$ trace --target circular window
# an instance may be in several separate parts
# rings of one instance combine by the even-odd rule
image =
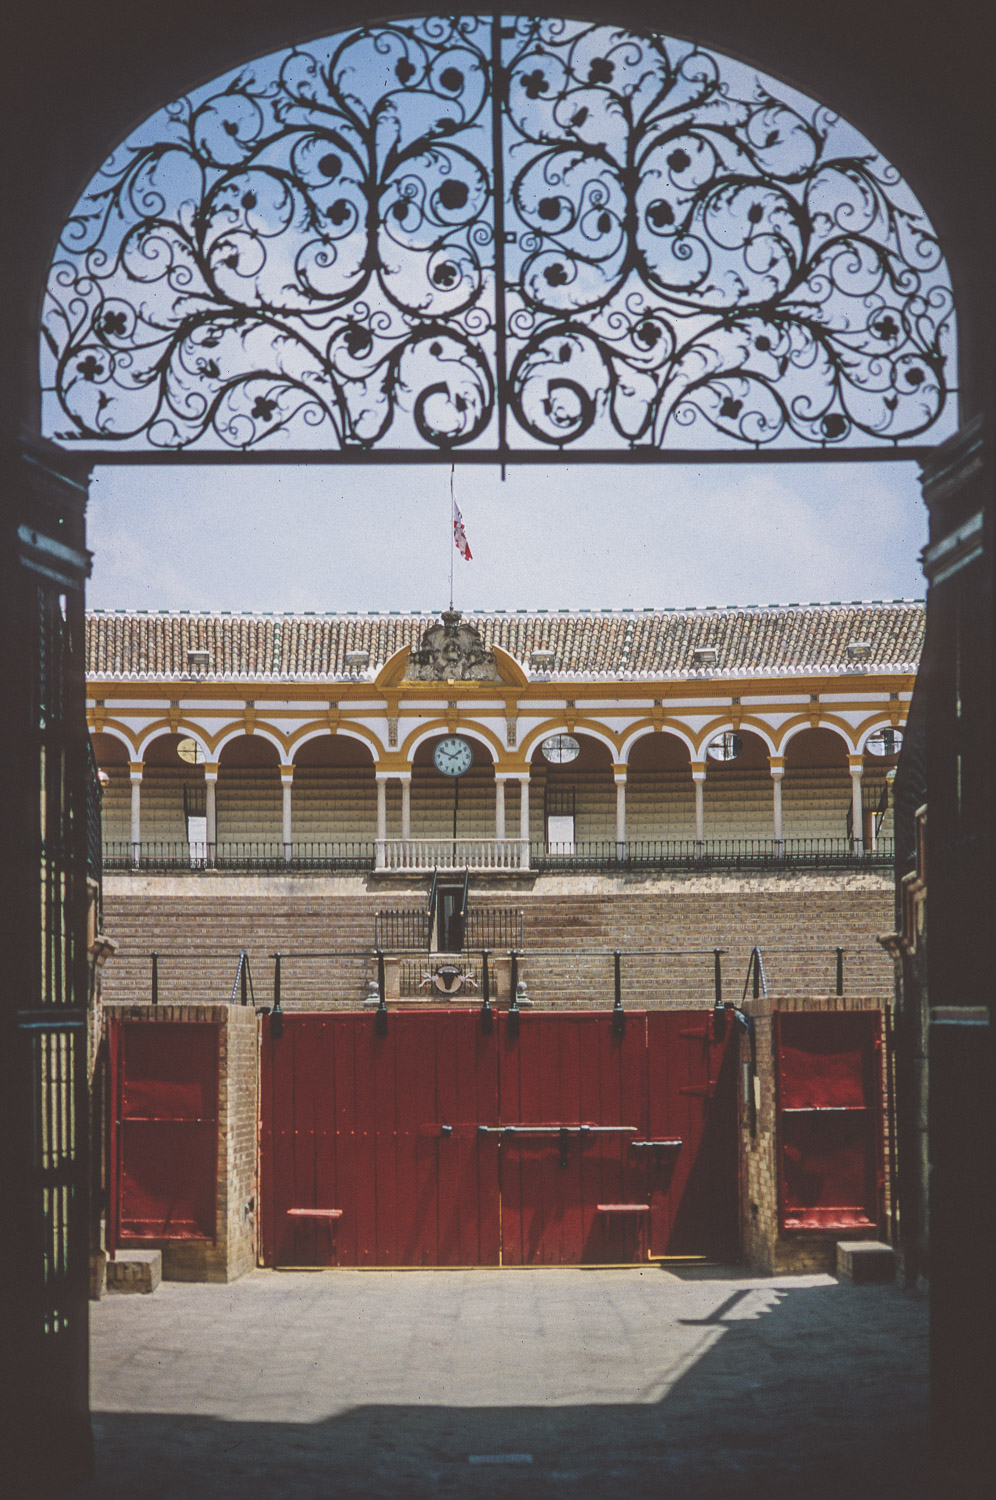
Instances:
[[[898,754],[902,748],[903,736],[901,731],[890,727],[875,731],[866,742],[866,750],[874,756],[887,757]]]
[[[567,734],[560,734],[549,737],[541,744],[541,752],[547,761],[554,764],[563,764],[571,762],[579,756],[581,747],[579,742],[574,736]]]
[[[188,737],[180,740],[177,746],[177,753],[180,759],[190,764],[202,764],[205,758],[202,750],[197,741],[192,738]]]
[[[743,742],[737,734],[731,731],[726,731],[709,742],[707,749],[707,756],[716,761],[728,762],[736,759],[742,752]]]

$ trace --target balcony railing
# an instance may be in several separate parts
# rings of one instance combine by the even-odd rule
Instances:
[[[631,840],[621,843],[609,840],[560,844],[533,844],[530,864],[536,871],[629,869],[634,870],[696,869],[843,868],[891,867],[894,859],[892,840],[878,840],[875,848],[856,846],[849,838],[807,838],[776,840],[709,839],[705,840]]]
[[[134,869],[155,872],[214,869],[230,871],[285,873],[289,871],[326,870],[370,870],[374,864],[375,841],[341,842],[298,842],[288,845],[276,841],[199,843],[152,841],[143,840],[139,845],[124,841],[105,841],[103,859],[104,871]]]
[[[344,842],[219,842],[214,845],[153,841],[104,841],[103,870],[135,870],[161,873],[213,869],[235,872],[282,873],[301,871],[384,871],[430,873],[434,870],[509,871],[604,871],[892,868],[894,856],[892,840],[878,840],[874,848],[857,846],[848,838],[813,838],[776,840],[607,840],[562,844],[481,838],[433,839],[414,838]]]
[[[435,869],[460,870],[493,870],[529,868],[528,841],[515,839],[475,838],[417,838],[377,840],[377,868],[391,870],[431,871]]]

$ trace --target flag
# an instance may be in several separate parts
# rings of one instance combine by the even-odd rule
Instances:
[[[453,525],[454,545],[464,560],[472,560],[472,555],[467,538],[461,513],[454,499],[453,504]]]

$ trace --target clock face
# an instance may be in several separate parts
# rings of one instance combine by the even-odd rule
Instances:
[[[560,734],[549,737],[542,743],[541,750],[544,757],[548,762],[556,764],[566,764],[576,759],[580,753],[580,745],[577,739],[568,734]]]
[[[465,773],[471,766],[473,759],[473,751],[469,742],[460,736],[450,735],[439,742],[433,752],[433,759],[437,769],[443,774],[456,777]]]

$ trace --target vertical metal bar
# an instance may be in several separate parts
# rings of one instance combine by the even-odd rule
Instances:
[[[241,1003],[244,1008],[248,1004],[248,954],[246,950],[242,950],[240,960],[241,982]]]
[[[615,950],[614,955],[614,1009],[618,1010],[622,1009],[621,984],[621,950]]]
[[[844,949],[841,947],[836,947],[836,988],[835,992],[837,996],[843,996],[844,992]]]
[[[760,994],[760,956],[758,948],[755,946],[752,953],[752,994],[755,999],[759,998]]]
[[[495,350],[496,402],[498,429],[498,457],[504,480],[507,451],[506,423],[507,409],[505,262],[504,179],[502,104],[505,87],[505,76],[502,58],[501,14],[497,12],[492,19],[491,40],[491,58],[494,250],[495,258]]]
[[[721,958],[722,950],[718,948],[714,950],[714,1003],[717,1008],[722,1005],[722,981]]]
[[[377,977],[379,1000],[375,1016],[375,1030],[377,1035],[386,1035],[388,1028],[388,1014],[386,1006],[386,990],[384,953],[379,948],[376,952],[377,964]]]
[[[493,1028],[493,1013],[490,1001],[490,971],[489,964],[490,950],[485,948],[482,952],[482,999],[481,1014],[483,1029],[489,1033]]]
[[[281,1009],[281,968],[282,956],[279,951],[274,954],[273,1010],[276,1011]]]
[[[886,1074],[886,1103],[889,1138],[889,1194],[890,1204],[889,1221],[890,1243],[898,1249],[899,1239],[898,1228],[896,1122],[894,1066],[895,1058],[895,1036],[892,1017],[892,1006],[887,1003],[884,1008],[885,1036],[884,1059]]]
[[[151,1003],[157,1006],[159,994],[158,953],[154,951],[151,955],[152,966],[151,973]]]

